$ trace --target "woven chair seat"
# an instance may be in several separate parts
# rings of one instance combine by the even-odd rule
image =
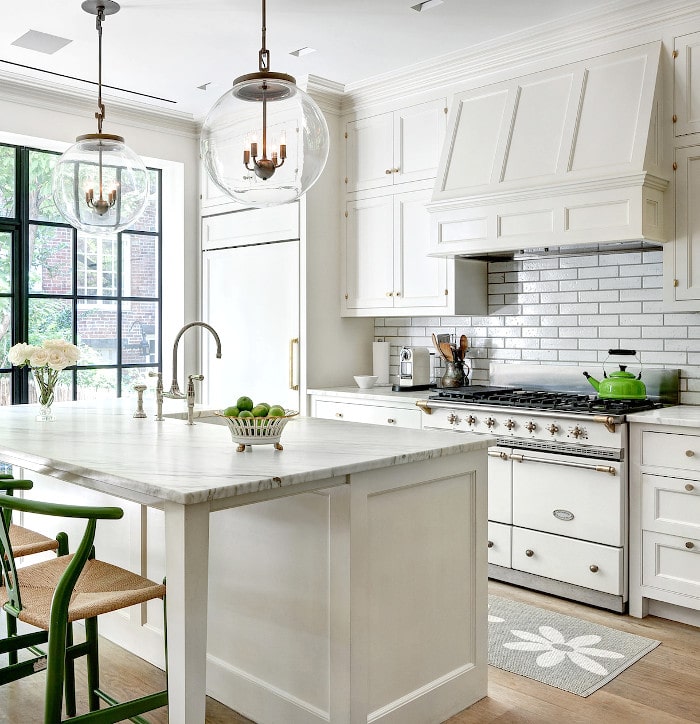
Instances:
[[[68,621],[72,622],[89,618],[164,596],[166,592],[165,586],[121,568],[98,560],[88,560],[77,582],[69,604]],[[49,629],[51,603],[56,585],[72,558],[72,554],[17,569],[22,599],[22,610],[18,616],[19,620],[45,630]],[[0,587],[0,601],[3,605],[7,600],[5,589]]]
[[[15,556],[20,557],[58,549],[58,541],[18,525],[11,524],[9,529],[10,541]]]

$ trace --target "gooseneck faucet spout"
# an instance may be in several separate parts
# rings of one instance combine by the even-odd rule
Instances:
[[[208,330],[214,337],[217,346],[216,357],[221,359],[221,343],[218,333],[207,323],[200,321],[196,321],[187,324],[182,327],[176,336],[173,347],[172,378],[171,387],[169,391],[163,393],[163,396],[174,399],[186,399],[186,394],[181,393],[178,382],[177,355],[179,341],[185,331],[196,326],[202,327]]]

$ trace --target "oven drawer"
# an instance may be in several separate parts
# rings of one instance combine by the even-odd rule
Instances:
[[[512,514],[512,463],[508,457],[512,450],[500,447],[491,447],[488,451],[488,520],[509,524],[513,523]]]
[[[643,585],[700,599],[700,539],[692,539],[644,531],[642,539],[643,559],[642,581]],[[698,601],[694,602],[689,601],[687,605],[700,609]]]
[[[700,472],[700,436],[690,434],[657,432],[653,431],[644,431],[642,435],[642,465]]]
[[[625,471],[620,462],[577,458],[566,456],[517,451],[513,456],[513,525],[534,529],[612,546],[622,546],[626,538],[626,488]]]
[[[700,483],[690,480],[646,474],[642,474],[642,529],[673,535],[700,538]]]
[[[624,569],[622,549],[514,527],[512,533],[512,568],[519,570],[585,587],[615,595],[624,595]]]
[[[489,522],[488,525],[488,563],[509,568],[511,567],[511,546],[512,526]]]

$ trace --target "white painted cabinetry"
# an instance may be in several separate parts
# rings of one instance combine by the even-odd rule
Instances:
[[[446,98],[431,101],[389,112],[349,121],[346,126],[346,152],[347,174],[346,183],[348,193],[434,178],[444,137],[446,122]]]
[[[676,137],[684,136],[700,132],[700,31],[675,38],[674,46],[674,71],[675,75],[674,90],[674,133]]]
[[[315,389],[311,395],[311,414],[316,417],[352,422],[356,422],[418,429],[422,428],[421,411],[416,407],[414,398],[404,400],[398,399],[399,392],[396,398],[390,399],[385,398],[371,399],[358,398],[357,394],[349,393],[345,395],[340,394],[336,391],[331,394],[325,394],[321,391]]]
[[[700,438],[696,427],[663,426],[632,423],[631,430],[630,539],[630,614],[639,618],[648,614],[650,601],[661,602],[700,611]]]

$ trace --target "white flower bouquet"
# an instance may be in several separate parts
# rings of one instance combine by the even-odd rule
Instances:
[[[18,343],[11,347],[8,353],[8,359],[12,365],[20,367],[27,366],[31,368],[37,387],[39,403],[42,407],[50,407],[53,402],[55,386],[57,382],[59,372],[67,367],[76,363],[80,357],[80,352],[77,346],[61,339],[45,340],[41,345],[33,345],[25,343]]]

